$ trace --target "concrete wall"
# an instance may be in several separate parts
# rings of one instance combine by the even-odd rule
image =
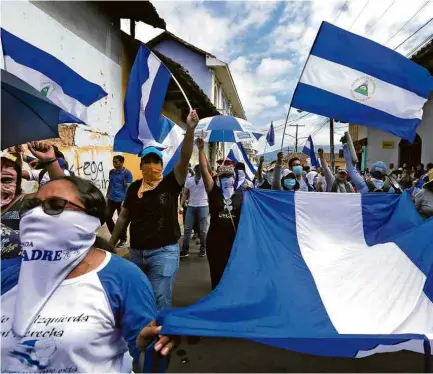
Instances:
[[[163,40],[153,48],[180,64],[186,69],[195,81],[210,99],[212,96],[212,73],[206,65],[206,57],[192,51],[183,45],[173,40]]]
[[[94,4],[87,2],[54,2],[2,1],[1,8],[1,21],[2,27],[20,38],[58,58],[86,79],[99,85],[108,93],[107,97],[92,105],[88,110],[89,126],[104,131],[114,135],[121,125],[123,99],[121,85],[122,78],[120,28],[95,9]],[[3,54],[0,62],[3,69]]]
[[[423,109],[423,119],[419,127],[417,132],[422,139],[422,145],[421,162],[425,165],[430,162],[433,162],[433,95],[431,95],[429,101],[425,105]]]

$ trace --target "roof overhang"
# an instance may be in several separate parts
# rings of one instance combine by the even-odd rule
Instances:
[[[221,83],[224,93],[230,102],[232,110],[237,117],[242,118],[246,120],[246,115],[240,99],[234,82],[229,68],[228,64],[212,56],[206,55],[206,66],[210,68],[214,69],[215,75],[218,81]]]
[[[95,4],[104,12],[114,19],[128,19],[143,22],[156,28],[166,29],[166,22],[160,17],[152,3],[149,1],[94,1]]]

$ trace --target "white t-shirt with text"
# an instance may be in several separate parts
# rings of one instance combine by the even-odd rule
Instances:
[[[198,182],[194,177],[187,179],[185,184],[185,188],[189,190],[189,201],[188,206],[195,207],[204,207],[208,206],[208,196],[204,184],[202,177]]]
[[[1,372],[27,373],[32,372],[62,373],[83,372],[132,372],[132,356],[138,361],[139,352],[135,342],[138,334],[156,315],[156,310],[152,288],[146,276],[136,265],[115,255],[106,252],[106,258],[97,269],[76,278],[64,280],[56,290],[35,318],[24,338],[15,337],[11,328],[16,299],[20,264],[14,265],[2,270],[1,323]]]

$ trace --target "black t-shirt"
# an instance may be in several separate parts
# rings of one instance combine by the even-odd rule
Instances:
[[[130,228],[130,247],[136,249],[157,249],[169,245],[177,243],[181,235],[178,219],[178,200],[182,187],[178,183],[173,172],[170,172],[154,190],[144,192],[142,198],[138,198],[137,194],[142,182],[141,179],[132,183],[128,189],[124,203],[124,207],[128,209],[131,221]]]
[[[214,185],[208,196],[210,216],[210,225],[208,235],[208,239],[219,241],[223,241],[225,238],[228,241],[234,241],[235,233],[228,209],[231,207],[231,214],[237,231],[237,229],[240,217],[241,207],[243,199],[243,192],[240,190],[235,191],[234,195],[225,203],[224,199],[219,187],[214,182]]]

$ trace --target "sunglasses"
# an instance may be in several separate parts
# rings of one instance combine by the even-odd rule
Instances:
[[[28,199],[24,199],[21,205],[20,210],[20,215],[22,215],[26,212],[36,207],[41,206],[44,212],[48,215],[54,216],[59,215],[65,210],[65,208],[69,205],[82,211],[87,211],[82,207],[69,201],[59,197],[51,197],[45,200],[41,200],[37,198]]]

